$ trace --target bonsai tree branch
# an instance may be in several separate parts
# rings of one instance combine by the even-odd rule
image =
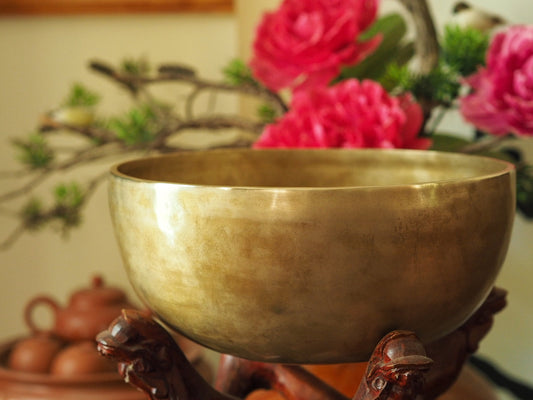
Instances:
[[[100,184],[107,176],[107,172],[98,175],[89,181],[84,189],[82,198],[79,204],[77,204],[75,208],[70,209],[66,206],[62,205],[57,205],[32,216],[32,218],[22,218],[12,231],[0,242],[0,251],[5,250],[12,246],[26,231],[36,230],[46,223],[60,219],[66,220],[66,213],[74,212],[73,218],[71,218],[72,223],[76,223],[83,209],[87,204],[90,198],[94,193]],[[67,229],[68,225],[64,224],[63,229],[63,233],[67,233]]]
[[[199,78],[193,70],[177,64],[169,64],[161,65],[158,69],[158,74],[153,77],[126,75],[118,73],[110,66],[100,61],[91,61],[89,65],[91,69],[106,76],[127,88],[132,94],[137,95],[141,87],[161,83],[177,82],[189,84],[193,86],[196,90],[188,97],[194,99],[200,91],[209,90],[213,91],[234,93],[248,95],[265,101],[272,105],[278,112],[284,113],[288,110],[288,106],[284,102],[280,96],[261,85],[248,84],[236,85]]]
[[[416,33],[415,38],[415,51],[417,59],[417,71],[422,74],[427,74],[437,65],[439,56],[439,47],[435,25],[428,5],[426,0],[399,0],[410,13],[414,24]]]
[[[195,110],[199,95],[204,92],[216,93],[221,92],[247,95],[268,103],[279,114],[286,112],[287,108],[281,97],[262,86],[253,82],[237,85],[200,78],[193,70],[178,64],[160,65],[155,74],[137,73],[121,70],[101,61],[90,61],[89,69],[107,78],[130,94],[133,103],[138,105],[128,115],[102,123],[95,121],[80,124],[78,120],[59,119],[56,113],[51,112],[42,117],[37,132],[37,142],[26,142],[20,139],[14,140],[14,144],[25,152],[28,164],[21,170],[0,173],[3,179],[20,178],[13,187],[0,193],[0,204],[8,205],[20,199],[32,197],[37,188],[45,185],[51,177],[71,171],[81,166],[112,158],[121,158],[128,154],[140,153],[145,154],[195,150],[184,145],[177,144],[172,139],[187,131],[209,131],[214,132],[232,129],[239,131],[240,135],[208,144],[206,148],[239,147],[249,147],[264,128],[265,121],[229,114],[211,112],[196,115]],[[96,177],[81,189],[63,187],[60,191],[72,191],[62,196],[79,196],[74,206],[64,205],[62,200],[47,208],[30,202],[20,211],[3,212],[4,216],[19,219],[19,223],[0,244],[0,249],[7,249],[26,231],[35,230],[52,221],[62,221],[64,231],[76,224],[80,213],[89,196],[102,181],[101,177]],[[152,95],[152,86],[174,82],[190,87],[183,111],[171,109]],[[61,136],[67,133],[87,141],[81,147],[63,148],[48,145],[47,141],[55,136]],[[74,103],[93,102],[95,96],[78,88],[75,95],[70,97],[75,99]],[[60,152],[61,156],[57,161],[55,155]]]

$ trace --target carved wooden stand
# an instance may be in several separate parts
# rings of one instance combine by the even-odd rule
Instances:
[[[214,387],[205,381],[189,362],[168,332],[148,315],[135,310],[123,310],[122,315],[113,322],[107,330],[99,334],[97,338],[99,352],[119,362],[119,371],[126,381],[147,393],[151,400],[229,400],[242,399],[257,388],[274,389],[290,400],[349,400],[348,398],[300,366],[255,362],[227,355],[222,356],[217,378]],[[394,331],[385,336],[377,345],[369,361],[365,377],[359,382],[354,382],[354,388],[359,385],[353,400],[430,400],[436,398],[447,390],[456,379],[469,355],[476,351],[480,341],[491,328],[494,315],[506,306],[506,291],[495,288],[482,306],[464,325],[438,341],[424,346],[412,331]]]

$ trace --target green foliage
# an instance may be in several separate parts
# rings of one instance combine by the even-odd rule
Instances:
[[[411,59],[414,54],[414,46],[412,42],[405,42],[404,38],[407,31],[407,26],[403,17],[398,14],[389,14],[380,18],[365,32],[360,37],[361,40],[367,40],[377,35],[381,35],[381,42],[377,49],[371,54],[359,63],[354,66],[344,68],[341,73],[339,80],[350,78],[380,80],[385,73],[389,64],[394,62],[398,65],[404,65]]]
[[[447,26],[441,45],[441,52],[438,64],[432,71],[424,75],[412,73],[405,64],[400,62],[391,62],[380,80],[381,84],[389,91],[396,89],[411,92],[420,101],[436,106],[451,107],[453,102],[459,95],[461,86],[460,77],[468,75],[476,71],[479,66],[484,64],[485,56],[489,42],[488,36],[476,30],[469,28],[461,28],[457,26]]]
[[[54,192],[54,203],[50,208],[46,209],[39,198],[32,198],[25,204],[20,213],[25,227],[30,230],[36,230],[53,221],[60,223],[61,230],[65,233],[72,227],[77,226],[81,223],[81,207],[84,201],[84,194],[79,185],[74,182],[69,184],[61,184],[55,187]]]
[[[43,207],[41,201],[34,197],[29,199],[27,203],[23,207],[21,213],[20,212],[23,222],[24,226],[28,229],[33,230],[37,230],[43,225],[44,221],[42,217],[43,213]]]
[[[416,98],[431,100],[441,105],[447,106],[451,106],[452,102],[458,97],[461,85],[458,81],[455,71],[451,70],[445,65],[441,63],[428,74],[426,75],[419,75],[415,77],[414,85],[411,90]]]
[[[411,72],[407,66],[399,66],[395,64],[390,65],[382,81],[385,88],[390,91],[396,88],[410,92],[420,101],[430,102],[432,104],[450,107],[459,94],[459,91],[461,87],[456,72],[443,63],[439,63],[430,73],[424,75]]]
[[[275,109],[269,105],[267,104],[262,104],[258,109],[258,113],[261,120],[265,123],[270,123],[274,122],[275,118],[277,117],[277,113]]]
[[[387,66],[386,72],[380,80],[381,85],[388,91],[390,92],[398,88],[402,91],[407,90],[404,88],[413,87],[414,76],[411,72],[407,66],[401,66],[395,63],[391,63],[391,64]]]
[[[133,108],[123,117],[112,118],[109,122],[109,127],[116,135],[121,140],[128,145],[136,145],[149,143],[154,139],[157,134],[158,126],[158,119],[153,109],[149,105],[144,105],[137,108]]]
[[[21,162],[33,169],[42,169],[48,167],[54,159],[54,152],[48,144],[43,136],[37,133],[32,133],[26,141],[16,140],[12,142],[14,146],[16,146],[19,151],[19,155],[18,157]]]
[[[223,69],[223,73],[227,82],[230,84],[237,86],[242,85],[248,85],[259,86],[259,83],[255,79],[252,74],[251,70],[245,62],[240,59],[235,59],[230,61],[227,66]]]
[[[479,66],[484,65],[487,50],[489,46],[489,35],[472,28],[463,28],[456,25],[450,25],[445,27],[444,34],[441,45],[441,50],[442,60],[462,76],[467,76],[475,72]]]
[[[76,208],[80,206],[83,202],[84,197],[83,192],[80,187],[77,183],[72,183],[70,184],[61,184],[57,186],[54,190],[54,195],[55,201],[57,206],[66,207]]]
[[[517,168],[517,208],[525,217],[529,218],[533,218],[533,166],[526,165],[521,167]]]
[[[70,227],[77,226],[81,223],[81,217],[80,208],[84,200],[84,195],[79,185],[75,183],[69,184],[59,184],[54,190],[55,205],[53,215],[62,222],[62,227],[65,232]]]
[[[433,134],[431,137],[432,141],[432,145],[431,149],[434,150],[449,152],[456,152],[467,145],[471,143],[471,142],[467,140],[453,135],[443,134]]]
[[[90,107],[95,105],[100,101],[100,97],[97,93],[90,90],[80,83],[74,83],[71,87],[69,92],[67,96],[64,100],[62,104],[63,107]]]
[[[138,59],[126,58],[121,62],[120,67],[120,72],[129,75],[139,76],[143,76],[147,75],[150,71],[150,65],[145,58],[142,57]]]
[[[356,66],[345,68],[342,73],[342,78],[355,77],[359,79],[371,79],[379,81],[389,92],[395,89],[412,92],[417,99],[431,104],[449,106],[458,95],[460,87],[456,70],[443,61],[438,64],[436,68],[426,75],[416,74],[410,71],[406,64],[414,54],[414,48],[413,43],[405,43],[404,37],[407,31],[407,27],[404,18],[397,14],[391,14],[380,18],[361,38],[367,39],[378,34],[382,34],[382,42],[376,51]]]

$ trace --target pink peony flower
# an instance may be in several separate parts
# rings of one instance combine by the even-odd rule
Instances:
[[[472,93],[460,99],[460,110],[464,118],[479,129],[497,135],[512,133],[519,135],[533,135],[533,26],[514,26],[497,34],[494,38],[489,49],[487,59],[487,67],[481,69],[475,74],[466,79],[466,83],[473,89]]]
[[[431,140],[418,137],[423,120],[422,108],[415,102],[409,93],[400,97],[392,97],[376,82],[368,80],[360,82],[354,78],[329,87],[321,87],[306,91],[299,91],[294,94],[289,111],[275,123],[268,125],[254,146],[256,148],[269,148],[273,147],[290,148],[402,148],[427,149],[431,144]]]
[[[360,61],[377,47],[381,39],[377,37],[362,43],[357,42],[357,38],[361,32],[368,28],[375,19],[379,0],[284,0],[277,11],[265,14],[257,29],[254,45],[254,53],[250,65],[255,77],[272,90],[277,91],[286,87],[296,88],[326,85],[339,74],[341,65],[352,65]]]

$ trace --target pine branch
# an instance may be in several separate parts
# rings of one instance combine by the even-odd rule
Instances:
[[[136,95],[141,87],[160,83],[177,82],[186,83],[194,86],[196,91],[210,90],[247,95],[259,98],[270,103],[281,113],[287,112],[288,107],[279,95],[269,90],[263,86],[250,84],[237,85],[221,82],[213,81],[197,77],[195,73],[184,73],[177,68],[173,69],[167,65],[160,67],[158,75],[152,77],[148,76],[126,75],[118,72],[110,66],[100,61],[92,61],[89,66],[95,71],[103,74],[109,78],[124,86],[129,90]]]

